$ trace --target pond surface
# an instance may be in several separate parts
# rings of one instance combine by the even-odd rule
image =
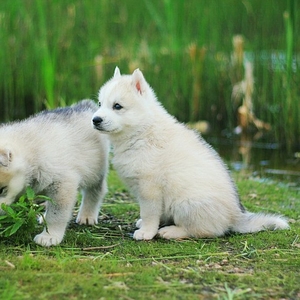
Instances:
[[[236,171],[245,172],[245,171],[254,176],[263,180],[267,179],[281,181],[287,183],[292,187],[300,190],[300,151],[289,154],[280,148],[278,144],[274,143],[262,142],[255,141],[243,138],[229,138],[208,136],[204,136],[205,140],[214,147],[214,148],[221,156],[227,164],[230,169]]]

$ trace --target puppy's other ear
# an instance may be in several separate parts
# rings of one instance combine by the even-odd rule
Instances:
[[[12,152],[7,149],[0,149],[0,167],[2,166],[4,167],[8,167],[10,162],[11,162],[12,158]]]
[[[116,65],[116,69],[115,67],[113,78],[117,78],[121,76],[120,70]]]
[[[146,86],[146,82],[144,77],[142,73],[139,69],[137,69],[133,72],[132,77],[132,83],[137,92],[141,94],[141,95],[145,92]]]

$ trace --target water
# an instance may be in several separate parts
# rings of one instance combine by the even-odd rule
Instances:
[[[247,172],[251,175],[259,179],[266,180],[273,180],[287,183],[290,186],[300,190],[300,151],[289,154],[280,148],[278,144],[274,143],[262,142],[255,141],[245,138],[234,138],[214,137],[204,137],[216,150],[228,165],[230,169],[239,172]]]

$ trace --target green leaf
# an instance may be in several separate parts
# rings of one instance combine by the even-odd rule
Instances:
[[[7,204],[3,203],[1,205],[1,209],[5,211],[5,210],[7,206]]]
[[[26,191],[26,195],[28,199],[29,200],[33,201],[35,198],[35,193],[31,187],[27,187]]]
[[[23,195],[19,198],[19,202],[24,202],[26,199],[26,195],[25,194]]]
[[[10,236],[16,233],[19,229],[24,223],[24,220],[23,219],[19,219],[11,228],[9,235]]]
[[[11,206],[5,205],[2,209],[10,216],[13,218],[17,217],[16,216],[16,213]]]

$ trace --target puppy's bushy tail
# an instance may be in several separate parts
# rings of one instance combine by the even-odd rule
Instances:
[[[239,220],[232,229],[234,232],[243,233],[249,233],[261,231],[266,230],[273,230],[288,229],[289,227],[288,223],[286,219],[280,216],[276,215],[269,215],[261,213],[253,213],[249,212],[245,211],[247,212],[242,213],[240,218]]]

